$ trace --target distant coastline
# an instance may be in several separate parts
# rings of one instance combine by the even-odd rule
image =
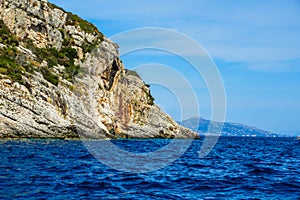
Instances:
[[[195,117],[193,117],[178,123],[196,132],[202,136],[212,136],[217,134],[209,131],[210,130],[214,130],[215,127],[222,127],[221,136],[234,137],[286,137],[286,135],[283,135],[274,133],[254,127],[238,123],[225,122],[223,123],[219,122],[215,122],[199,117],[201,118]]]

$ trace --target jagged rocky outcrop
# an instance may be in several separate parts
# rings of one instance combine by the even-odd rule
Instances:
[[[76,137],[101,138],[105,137],[112,138],[124,138],[128,137],[137,138],[190,138],[198,136],[189,130],[180,126],[169,116],[161,111],[153,102],[153,98],[147,85],[134,73],[125,69],[118,55],[118,46],[110,40],[106,38],[91,24],[81,19],[77,16],[67,12],[44,0],[0,0],[1,35],[0,44],[0,137],[5,138],[71,138]]]

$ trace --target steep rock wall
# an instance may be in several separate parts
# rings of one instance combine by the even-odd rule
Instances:
[[[118,53],[118,46],[110,40],[106,38],[91,24],[43,0],[0,0],[0,17],[7,28],[16,39],[13,56],[7,58],[12,63],[11,59],[21,60],[15,63],[21,70],[18,82],[7,72],[13,64],[7,64],[0,67],[5,73],[0,74],[0,137],[68,138],[72,137],[95,138],[129,138],[190,138],[198,136],[189,130],[178,125],[171,117],[164,113],[154,104],[149,89],[139,77],[125,70]],[[0,40],[0,53],[9,52],[12,43],[7,42],[2,44]],[[62,58],[57,61],[47,52],[53,52]],[[43,48],[46,56],[43,60],[38,53]],[[69,69],[75,66],[77,71],[70,76]],[[72,49],[76,50],[76,56],[72,55]],[[33,49],[27,44],[33,44]],[[31,66],[30,71],[27,66]]]

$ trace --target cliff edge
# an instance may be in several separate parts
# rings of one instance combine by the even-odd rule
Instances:
[[[0,0],[0,134],[0,138],[74,138],[78,137],[91,138],[198,138],[197,134],[179,125],[169,116],[163,112],[155,104],[148,87],[134,71],[125,70],[118,54],[118,46],[105,36],[93,25],[77,16],[58,7],[44,0]]]

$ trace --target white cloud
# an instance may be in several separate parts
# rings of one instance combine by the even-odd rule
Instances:
[[[197,40],[197,42],[205,47],[213,58],[221,59],[225,61],[236,62],[264,62],[271,67],[272,62],[279,62],[283,60],[291,60],[300,58],[300,42],[299,38],[300,32],[300,8],[298,0],[280,1],[243,1],[238,3],[230,0],[226,1],[191,0],[187,1],[180,0],[175,2],[170,0],[160,1],[156,0],[150,1],[131,0],[127,1],[89,0],[84,1],[78,0],[73,0],[72,5],[68,1],[58,0],[51,0],[69,10],[74,11],[83,17],[96,20],[101,30],[101,21],[110,20],[108,28],[115,30],[120,30],[119,27],[136,28],[146,26],[156,26],[172,28],[174,27],[178,30]],[[169,36],[161,37],[157,37],[152,33],[143,33],[143,35],[135,35],[135,40],[140,39],[141,42],[146,42],[150,40],[155,40],[160,44],[167,44],[171,48],[186,48],[182,50],[187,54],[192,56],[195,52],[195,48],[187,48],[185,42]],[[270,67],[262,67],[267,70]]]

